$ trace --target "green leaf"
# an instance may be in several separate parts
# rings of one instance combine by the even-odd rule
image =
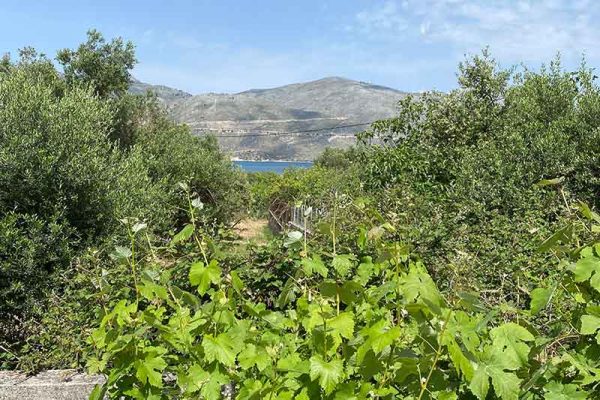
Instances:
[[[159,298],[164,300],[168,300],[168,293],[166,288],[153,282],[146,280],[142,280],[142,284],[138,285],[138,289],[143,297],[149,300],[154,300],[155,298]]]
[[[277,363],[277,369],[281,371],[292,372],[303,374],[309,374],[309,362],[301,359],[298,354],[292,354],[280,359]]]
[[[158,387],[162,387],[162,371],[166,368],[167,364],[160,356],[151,355],[147,355],[145,359],[136,362],[136,377],[143,383],[148,382],[151,386]]]
[[[485,367],[481,364],[475,371],[472,379],[470,383],[469,388],[474,395],[480,400],[485,400],[487,396],[489,389],[489,377],[485,371]]]
[[[582,400],[588,398],[588,393],[584,391],[580,391],[578,385],[572,384],[566,384],[564,385],[558,382],[549,382],[544,386],[545,396],[544,395],[545,400]]]
[[[559,177],[551,179],[546,179],[542,180],[537,183],[536,182],[536,186],[541,187],[557,185],[563,182],[565,178],[563,177],[565,176],[560,176],[562,177]]]
[[[107,384],[103,384],[103,385],[96,384],[93,389],[89,396],[89,400],[103,400],[105,397],[106,392],[108,387],[107,388]]]
[[[464,354],[462,350],[452,335],[447,335],[451,337],[443,341],[447,343],[448,354],[458,373],[462,373],[465,378],[469,381],[473,376],[473,366],[471,362]]]
[[[331,333],[335,335],[339,335],[347,339],[352,339],[354,334],[354,315],[350,312],[343,312],[337,316],[330,319],[327,323],[327,328],[331,329]]]
[[[369,350],[376,354],[380,353],[394,342],[401,335],[401,331],[399,327],[388,328],[386,320],[383,319],[370,326],[362,329],[360,332],[361,335],[368,338],[364,342],[358,349],[356,355],[356,360],[358,364],[361,364]]]
[[[197,296],[189,292],[185,291],[181,289],[176,285],[172,285],[170,288],[175,299],[180,302],[194,309],[198,309],[201,305],[200,301]]]
[[[439,314],[442,301],[442,299],[437,287],[425,269],[421,264],[411,264],[410,267],[409,272],[404,279],[400,289],[408,302],[413,302],[426,305],[434,313]]]
[[[600,215],[599,215],[591,210],[587,204],[582,202],[579,202],[579,206],[578,207],[581,213],[589,220],[594,221],[598,223],[600,223]]]
[[[304,388],[295,398],[295,400],[310,400],[310,397],[309,397],[307,388]]]
[[[244,289],[244,283],[240,278],[237,272],[238,271],[232,271],[230,272],[232,285],[234,289],[238,294],[242,294],[242,290]]]
[[[134,224],[132,228],[132,231],[135,233],[137,233],[142,230],[147,228],[147,224],[138,222],[139,223]]]
[[[192,200],[192,205],[195,209],[202,210],[204,207],[204,205],[200,198],[194,198],[196,199]]]
[[[213,335],[205,335],[202,341],[202,346],[208,361],[212,361],[216,360],[228,367],[232,367],[235,362],[236,353],[233,344],[231,343],[231,339],[224,334],[221,334],[215,338]]]
[[[438,392],[436,393],[437,397],[437,400],[456,400],[458,399],[458,395],[453,391],[441,391],[443,392]]]
[[[248,369],[256,365],[259,371],[263,371],[265,368],[271,364],[271,358],[263,348],[257,348],[254,344],[249,344],[245,346],[243,351],[239,354],[238,359],[240,366],[245,369]]]
[[[318,380],[321,387],[325,392],[327,394],[331,394],[343,377],[343,361],[338,359],[327,362],[319,355],[315,355],[310,358],[310,374],[311,380]]]
[[[583,282],[589,279],[592,287],[600,293],[600,259],[592,255],[579,259],[575,265],[574,274],[576,282]]]
[[[191,265],[189,276],[189,280],[192,285],[197,286],[198,292],[202,295],[206,293],[210,287],[211,284],[220,284],[221,270],[216,260],[212,260],[208,266],[204,266],[203,262],[197,262]]]
[[[537,251],[541,253],[547,251],[555,246],[559,241],[565,244],[570,242],[572,236],[573,228],[572,224],[567,224],[567,225],[559,229],[552,235],[548,238],[538,247]]]
[[[132,252],[130,248],[122,246],[116,246],[114,251],[111,256],[112,256],[112,258],[118,261],[127,259],[132,256]]]
[[[551,297],[553,290],[548,288],[536,288],[531,292],[530,297],[531,295],[530,311],[532,315],[536,315],[542,310],[546,308]]]
[[[202,389],[203,386],[210,380],[210,376],[209,372],[205,371],[199,364],[193,364],[188,370],[186,374],[178,377],[178,381],[183,388],[184,388],[186,393],[194,393]]]
[[[519,396],[521,380],[513,373],[506,372],[499,368],[488,367],[488,372],[491,377],[495,393],[501,400],[518,400]]]
[[[311,258],[307,258],[303,259],[301,263],[303,270],[307,276],[311,276],[315,273],[319,274],[326,279],[328,270],[327,268],[318,255],[316,255]]]
[[[581,316],[581,326],[580,333],[584,335],[590,335],[595,334],[598,329],[600,329],[600,317],[592,315],[586,315]]]
[[[195,228],[193,224],[189,224],[187,225],[181,229],[181,231],[176,234],[171,241],[171,245],[173,245],[180,242],[188,240],[193,234],[195,230]]]
[[[336,391],[335,395],[333,400],[358,400],[358,398],[355,394],[355,388],[356,384],[353,382],[349,383],[345,383],[340,385],[340,389]]]
[[[243,382],[243,386],[240,390],[236,399],[241,400],[248,400],[260,398],[260,394],[264,387],[263,386],[262,382],[252,379],[248,379]]]
[[[302,240],[303,236],[302,232],[296,231],[292,231],[290,232],[289,232],[286,239],[284,243],[285,246],[289,246],[301,240]]]
[[[225,374],[220,371],[220,368],[216,367],[214,369],[209,371],[209,381],[203,385],[201,391],[202,399],[211,400],[220,400],[223,398],[221,394],[221,389],[224,384],[230,383],[231,379]]]
[[[352,259],[356,258],[352,255],[335,255],[332,261],[332,267],[335,269],[339,276],[346,276],[351,269],[353,265]]]
[[[397,339],[401,336],[401,331],[400,327],[396,326],[389,329],[378,335],[370,337],[371,343],[371,348],[376,355],[380,353],[389,346]]]
[[[525,342],[534,340],[534,336],[526,329],[521,326],[514,323],[507,323],[495,328],[490,331],[490,335],[493,341],[493,355],[496,363],[499,363],[505,369],[515,370],[527,364],[530,347]]]
[[[487,308],[485,304],[481,301],[479,294],[470,292],[460,291],[456,293],[460,299],[460,305],[464,307],[469,311],[482,312],[486,312]]]
[[[370,257],[366,257],[363,261],[358,267],[356,272],[356,276],[355,280],[361,284],[366,285],[375,271],[375,264],[372,263],[372,259]]]

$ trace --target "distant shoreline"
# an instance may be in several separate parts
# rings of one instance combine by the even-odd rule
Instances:
[[[289,163],[308,163],[312,164],[315,163],[311,160],[268,160],[270,159],[262,160],[257,160],[241,159],[233,157],[231,160],[233,162],[262,162]]]

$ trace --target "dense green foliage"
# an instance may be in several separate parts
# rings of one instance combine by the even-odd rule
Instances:
[[[111,96],[123,95],[128,89],[131,77],[129,72],[134,66],[136,62],[134,47],[131,42],[124,43],[121,38],[114,39],[107,44],[101,33],[91,29],[88,33],[88,40],[79,46],[77,50],[65,49],[59,51],[56,58],[63,67],[66,84],[75,85],[83,83],[92,85],[96,94],[103,98]]]
[[[598,398],[600,341],[600,280],[600,243],[569,250],[569,241],[559,233],[543,245],[564,257],[556,279],[530,292],[528,309],[490,308],[474,293],[458,292],[451,299],[442,295],[420,261],[399,244],[375,238],[361,242],[357,254],[332,252],[326,248],[307,251],[300,240],[290,240],[272,255],[283,253],[285,257],[275,262],[288,271],[286,283],[276,290],[276,302],[263,302],[265,292],[274,290],[267,286],[257,290],[255,275],[242,280],[244,269],[254,265],[234,267],[226,260],[209,262],[199,233],[192,225],[175,236],[172,243],[198,242],[198,249],[188,248],[181,259],[168,269],[134,257],[134,244],[124,257],[131,272],[130,282],[136,291],[108,310],[89,340],[97,352],[88,359],[90,370],[107,373],[107,383],[95,389],[91,399],[128,397],[137,399],[196,398],[280,399],[455,398],[553,398]],[[570,313],[553,320],[548,336],[535,328],[535,318],[552,318],[554,302],[569,308]],[[600,216],[583,207],[584,218],[577,221],[593,231],[600,231]]]
[[[425,93],[417,97],[408,97],[400,103],[398,118],[377,122],[359,137],[364,144],[349,152],[331,151],[318,160],[318,165],[330,165],[340,195],[356,200],[362,197],[375,208],[382,218],[397,228],[395,239],[407,244],[422,256],[432,275],[444,290],[469,290],[484,291],[488,300],[495,303],[517,299],[514,288],[521,282],[528,282],[547,277],[556,261],[546,254],[535,252],[537,245],[562,225],[571,212],[567,204],[580,199],[597,208],[600,203],[600,126],[597,119],[600,93],[592,72],[584,66],[574,73],[563,72],[557,59],[537,72],[529,71],[520,72],[499,70],[493,60],[485,53],[462,64],[459,73],[460,88],[449,93]],[[351,225],[358,227],[366,216],[354,206],[342,209]],[[312,200],[314,208],[332,195],[321,191],[321,196]],[[319,185],[318,181],[308,181],[307,190]],[[341,156],[349,159],[346,168],[339,160]],[[282,193],[286,193],[293,184],[288,184]]]
[[[449,93],[426,93],[401,101],[398,118],[378,122],[359,136],[360,145],[348,150],[326,150],[308,170],[291,170],[281,174],[241,174],[219,150],[215,138],[194,138],[186,127],[172,123],[154,95],[137,96],[126,94],[135,57],[132,44],[118,39],[108,42],[93,30],[77,50],[62,50],[57,58],[63,68],[62,76],[48,59],[27,47],[16,62],[5,56],[0,63],[0,366],[28,370],[84,366],[108,376],[107,384],[97,387],[91,398],[314,399],[423,398],[532,399],[600,398],[600,126],[600,90],[586,65],[572,73],[565,72],[557,59],[539,71],[500,70],[486,52],[459,65],[459,88]],[[308,230],[286,232],[264,244],[246,243],[237,239],[228,225],[247,215],[264,218],[273,204],[285,211],[302,203]]]
[[[593,118],[600,96],[588,69],[567,75],[555,61],[549,70],[514,75],[498,70],[486,54],[461,65],[460,89],[448,94],[430,93],[403,101],[398,119],[379,122],[361,136],[365,144],[349,151],[327,151],[309,171],[289,171],[280,176],[264,174],[251,177],[253,206],[256,210],[278,201],[311,205],[305,217],[313,220],[311,236],[291,231],[288,237],[241,255],[222,248],[210,253],[188,249],[172,270],[140,262],[134,268],[144,270],[135,294],[108,310],[90,340],[97,352],[89,359],[91,370],[108,373],[108,383],[93,394],[139,398],[357,398],[501,398],[598,398],[600,346],[599,281],[600,261],[598,201],[598,126]]]
[[[74,51],[62,50],[57,58],[64,68],[64,79],[48,59],[29,48],[22,50],[16,63],[5,57],[0,72],[0,283],[0,365],[19,365],[25,369],[39,364],[57,367],[73,363],[77,354],[64,353],[63,328],[71,318],[70,328],[77,331],[91,323],[98,308],[71,307],[77,283],[79,257],[85,257],[90,246],[107,258],[106,246],[128,235],[120,222],[125,217],[142,219],[153,226],[147,241],[161,241],[169,231],[180,227],[181,209],[186,203],[177,183],[186,181],[191,190],[200,194],[207,208],[206,219],[215,229],[233,220],[236,213],[243,212],[245,197],[245,179],[219,151],[214,140],[194,138],[187,128],[170,121],[153,96],[132,96],[125,93],[130,79],[129,70],[134,62],[133,45],[117,39],[107,44],[98,32],[89,31],[88,41]],[[96,265],[90,265],[87,281],[100,270]],[[51,358],[46,352],[60,353],[64,355]],[[39,322],[43,317],[49,323],[41,326]],[[96,290],[88,285],[81,290]]]

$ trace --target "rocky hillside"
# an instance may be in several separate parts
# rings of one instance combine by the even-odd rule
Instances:
[[[310,160],[317,156],[326,146],[344,147],[354,143],[353,134],[366,128],[369,122],[395,115],[397,102],[408,93],[384,87],[337,77],[331,77],[315,81],[288,85],[270,89],[256,89],[234,94],[218,94],[212,93],[193,96],[182,91],[161,86],[148,85],[137,81],[132,85],[132,92],[140,93],[148,89],[155,91],[176,121],[188,124],[196,134],[215,133],[223,149],[230,152],[235,157],[247,159],[275,159]]]
[[[132,79],[129,89],[129,92],[135,94],[143,94],[148,91],[152,91],[156,94],[160,101],[166,104],[172,104],[172,103],[192,96],[191,94],[181,90],[172,88],[166,86],[160,85],[153,85],[142,82],[136,79]]]

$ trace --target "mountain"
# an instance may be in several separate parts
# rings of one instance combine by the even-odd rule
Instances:
[[[147,91],[151,91],[155,93],[161,102],[168,104],[170,104],[178,100],[184,99],[192,96],[191,94],[181,90],[172,88],[166,86],[160,85],[153,85],[142,82],[134,78],[132,78],[129,88],[129,92],[133,94],[143,94],[147,92]]]
[[[354,133],[364,130],[370,122],[396,115],[398,101],[409,93],[385,87],[338,77],[329,77],[320,80],[283,86],[270,89],[255,89],[233,94],[219,94],[213,93],[193,95],[163,86],[146,85],[138,81],[133,83],[131,91],[139,93],[149,89],[154,91],[176,121],[188,124],[195,134],[215,133],[222,148],[238,158],[253,159],[311,160],[327,147],[346,147],[354,143]]]

